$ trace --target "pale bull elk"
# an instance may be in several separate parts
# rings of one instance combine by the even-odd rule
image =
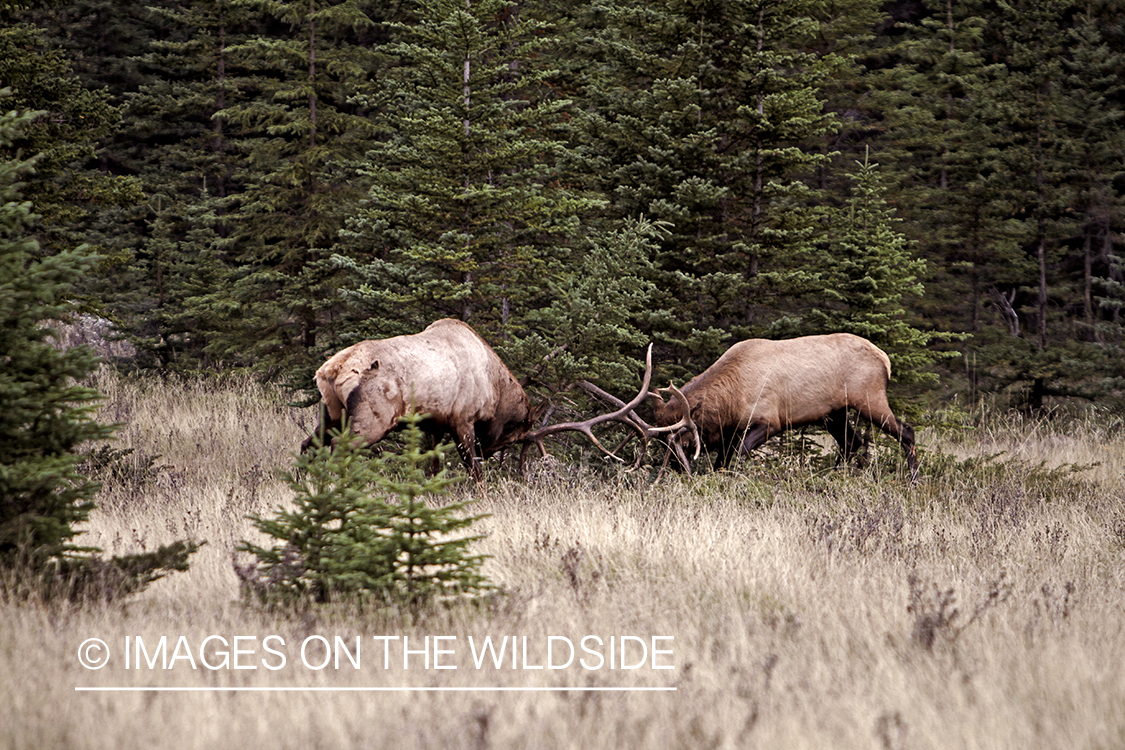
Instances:
[[[865,339],[845,332],[783,340],[750,339],[735,344],[705,371],[682,387],[682,395],[666,403],[659,395],[651,394],[657,401],[656,425],[682,424],[685,417],[694,423],[703,446],[717,454],[716,468],[725,467],[735,454],[746,454],[780,432],[803,425],[823,424],[836,440],[845,460],[867,445],[866,436],[857,434],[848,422],[847,409],[852,409],[902,444],[913,482],[918,476],[914,429],[892,413],[885,393],[892,372],[888,355]],[[678,455],[683,455],[679,445],[687,434],[681,433],[674,438]]]
[[[451,434],[469,473],[478,482],[482,480],[481,461],[517,442],[524,442],[520,463],[522,468],[528,449],[534,444],[546,455],[545,438],[568,430],[586,435],[598,448],[617,459],[616,455],[602,446],[591,428],[610,422],[624,423],[646,443],[661,434],[679,435],[690,428],[690,418],[662,427],[650,427],[632,412],[647,395],[652,372],[651,345],[646,356],[646,368],[641,390],[628,405],[584,382],[583,387],[618,405],[618,410],[583,421],[552,425],[533,431],[529,428],[544,405],[533,410],[523,389],[488,344],[465,323],[444,318],[417,334],[360,342],[334,355],[316,372],[316,381],[324,402],[317,434],[323,442],[329,430],[339,428],[346,414],[352,431],[363,436],[370,445],[378,442],[399,425],[399,418],[411,411],[430,415],[422,426],[438,440]],[[303,441],[302,451],[312,443],[315,435]]]
[[[470,476],[479,482],[482,478],[480,461],[525,438],[535,418],[524,390],[490,346],[469,325],[454,319],[441,319],[416,334],[360,342],[337,353],[318,369],[315,380],[324,402],[318,433],[322,440],[329,429],[338,428],[345,413],[352,429],[373,445],[399,426],[399,418],[411,411],[430,415],[422,427],[439,440],[451,433]],[[312,436],[302,444],[302,451],[310,445]]]

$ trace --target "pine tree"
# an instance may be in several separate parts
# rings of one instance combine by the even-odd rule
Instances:
[[[293,510],[283,510],[272,518],[253,517],[257,528],[280,543],[268,548],[244,542],[241,549],[254,555],[255,561],[237,568],[247,593],[268,604],[293,604],[371,598],[379,602],[417,608],[440,598],[478,594],[489,587],[479,570],[483,557],[469,554],[468,546],[480,537],[450,537],[468,528],[479,516],[465,516],[466,503],[454,502],[431,508],[424,500],[458,481],[442,472],[428,478],[422,468],[442,459],[443,448],[422,451],[421,415],[406,416],[406,448],[402,454],[386,453],[373,461],[363,446],[363,438],[346,429],[334,436],[333,445],[318,445],[298,458],[294,471],[286,476],[295,494]]]
[[[459,317],[494,342],[524,333],[526,314],[545,303],[545,281],[565,276],[589,201],[560,182],[558,165],[564,154],[569,101],[550,95],[554,69],[549,63],[554,37],[549,26],[520,16],[521,7],[501,0],[472,2],[442,1],[415,4],[416,22],[393,26],[398,38],[383,51],[394,60],[372,105],[388,138],[372,148],[364,174],[373,183],[361,209],[350,218],[338,261],[363,282],[346,290],[369,323],[353,325],[351,336],[411,333],[439,317]]]
[[[657,307],[676,312],[666,328],[652,332],[672,350],[699,356],[698,366],[714,358],[726,336],[743,337],[761,326],[799,290],[817,282],[803,267],[816,231],[807,180],[824,157],[811,149],[832,124],[817,93],[833,65],[831,55],[822,59],[804,49],[820,30],[811,3],[795,0],[789,2],[711,3],[630,2],[594,7],[586,25],[594,30],[588,54],[599,62],[584,88],[583,168],[593,187],[611,199],[610,219],[642,215],[671,224],[671,235],[662,239],[656,259],[661,294]]]
[[[253,95],[256,89],[251,77],[232,58],[229,49],[244,38],[249,13],[231,0],[211,0],[171,9],[153,9],[174,32],[169,39],[153,42],[143,60],[156,79],[129,96],[123,137],[131,147],[117,150],[118,157],[137,173],[144,186],[147,197],[136,222],[141,232],[128,267],[132,274],[120,273],[111,306],[117,322],[141,352],[141,361],[180,371],[191,371],[210,362],[208,331],[223,327],[209,319],[205,299],[228,282],[231,269],[222,263],[231,253],[229,213],[243,187],[234,177],[242,162],[224,119],[215,115]]]
[[[835,213],[834,224],[822,258],[824,288],[821,294],[827,305],[817,307],[817,300],[808,300],[814,307],[806,316],[807,331],[820,333],[847,332],[867,338],[886,352],[891,359],[893,376],[901,383],[914,383],[937,379],[927,367],[943,356],[932,347],[936,341],[951,339],[951,334],[923,330],[909,320],[907,310],[908,301],[922,296],[926,264],[911,253],[909,239],[898,229],[901,223],[885,200],[886,192],[876,165],[865,158],[850,176],[855,185],[843,208]]]
[[[1066,75],[1062,83],[1066,106],[1061,123],[1072,146],[1066,150],[1070,168],[1064,179],[1074,187],[1073,208],[1079,216],[1082,253],[1082,321],[1086,329],[1080,333],[1102,345],[1109,344],[1108,359],[1120,359],[1121,348],[1125,343],[1122,329],[1120,285],[1125,281],[1114,239],[1125,225],[1125,202],[1114,184],[1125,155],[1125,90],[1121,75],[1125,68],[1125,53],[1113,49],[1102,30],[1104,21],[1094,12],[1082,16],[1069,32],[1070,57],[1064,63]],[[1105,362],[1111,371],[1119,369],[1111,362]]]
[[[23,14],[22,19],[45,30],[52,46],[59,49],[69,61],[84,87],[95,90],[104,88],[115,105],[122,104],[125,96],[153,80],[142,59],[152,42],[168,33],[161,17],[154,9],[174,5],[170,0],[70,0],[65,3],[49,1],[25,4],[42,5],[41,9]]]
[[[621,229],[603,236],[598,233],[576,248],[577,265],[567,273],[546,281],[544,289],[551,303],[528,314],[524,322],[529,332],[504,347],[506,359],[532,366],[524,379],[529,384],[543,386],[551,399],[583,380],[595,380],[607,390],[627,390],[635,387],[642,366],[636,355],[649,340],[642,328],[653,321],[652,305],[656,296],[655,273],[651,260],[657,243],[668,227],[643,220],[628,220]]]
[[[1077,5],[1065,0],[1039,0],[997,5],[976,0],[934,0],[917,24],[904,26],[906,38],[876,58],[875,99],[886,103],[887,149],[903,167],[895,170],[894,192],[913,235],[935,273],[927,286],[936,293],[924,309],[942,327],[972,331],[971,360],[986,367],[969,371],[975,385],[1018,389],[1025,405],[1039,409],[1048,395],[1091,395],[1088,383],[1102,355],[1084,342],[1094,337],[1094,286],[1112,288],[1112,240],[1106,242],[1106,220],[1113,221],[1111,178],[1099,165],[1115,162],[1113,89],[1121,66],[1097,40],[1097,32],[1076,22]],[[1106,275],[1109,284],[1095,284],[1095,269]],[[976,382],[988,371],[992,382]]]
[[[997,302],[1008,302],[1011,288],[1030,282],[1035,271],[1013,237],[1001,202],[1006,180],[994,168],[982,169],[997,157],[996,131],[979,110],[1002,66],[986,64],[987,24],[982,3],[977,0],[928,0],[923,18],[896,25],[902,40],[868,54],[869,111],[875,133],[882,133],[878,146],[889,167],[888,178],[907,232],[928,262],[930,299],[925,305],[926,314],[945,328],[970,331],[987,341],[993,334],[982,330],[992,322],[1004,328],[1009,306],[997,307]],[[988,309],[995,310],[995,318],[986,317]]]
[[[1062,87],[1065,33],[1074,4],[1068,0],[1028,0],[998,7],[990,28],[997,34],[1004,61],[987,88],[978,90],[981,100],[973,116],[989,131],[990,154],[983,170],[997,189],[992,209],[1006,218],[1003,225],[1011,241],[1034,267],[1030,283],[1010,289],[1009,316],[1017,325],[1024,319],[1023,336],[1009,336],[981,349],[981,355],[994,369],[1007,372],[1001,380],[1023,389],[1020,399],[1028,409],[1041,410],[1048,395],[1075,395],[1075,386],[1089,374],[1089,355],[1058,314],[1073,289],[1065,271],[1068,238],[1077,232],[1070,208],[1075,186],[1067,177],[1067,150],[1073,145],[1061,125],[1068,98]]]
[[[95,422],[93,413],[101,396],[96,390],[77,384],[97,366],[97,358],[88,347],[56,348],[49,339],[54,335],[47,322],[64,320],[75,309],[65,296],[95,260],[80,247],[37,259],[37,242],[27,234],[32,215],[30,203],[20,200],[20,179],[30,171],[33,160],[7,160],[0,162],[0,401],[6,406],[0,416],[0,566],[16,573],[3,583],[14,583],[21,593],[32,589],[44,597],[62,593],[76,599],[93,595],[108,599],[140,590],[169,571],[187,569],[188,559],[200,545],[181,541],[149,553],[101,559],[96,548],[77,546],[73,541],[94,506],[93,497],[100,486],[78,472],[83,458],[76,450],[85,443],[109,438],[115,428]],[[0,148],[9,148],[38,113],[0,113]]]
[[[126,208],[141,200],[140,185],[131,177],[106,175],[93,164],[99,140],[111,134],[118,123],[121,114],[104,92],[85,88],[74,74],[65,55],[49,47],[42,32],[31,25],[15,23],[0,29],[0,82],[10,88],[9,107],[40,113],[2,153],[13,158],[20,153],[41,154],[35,175],[29,177],[25,193],[35,203],[42,220],[36,228],[42,252],[66,251],[86,242],[110,262],[119,261],[113,239],[107,235]]]
[[[233,176],[245,186],[231,202],[227,258],[229,273],[223,287],[197,302],[210,330],[209,350],[215,355],[249,363],[267,375],[290,373],[301,382],[307,381],[323,347],[322,338],[333,334],[326,326],[338,305],[335,272],[323,263],[335,242],[344,217],[361,190],[352,165],[364,152],[374,134],[369,119],[352,98],[363,92],[376,63],[366,35],[374,23],[363,5],[347,0],[322,0],[318,2],[254,2],[241,4],[256,11],[258,27],[279,31],[279,35],[258,33],[226,51],[251,73],[254,96],[246,101],[230,102],[217,115],[245,160],[242,171]]]
[[[44,321],[63,319],[71,308],[63,295],[92,263],[89,257],[77,251],[67,251],[37,260],[37,242],[28,235],[31,205],[20,200],[20,180],[30,171],[31,161],[0,161],[0,400],[6,405],[0,417],[0,562],[7,568],[19,561],[40,570],[50,561],[83,550],[71,543],[93,506],[92,497],[99,487],[76,472],[82,458],[74,452],[84,441],[108,438],[112,428],[94,422],[93,411],[100,396],[94,390],[74,384],[97,366],[95,356],[87,347],[58,351],[48,340],[52,332]],[[12,111],[0,115],[0,147],[9,148],[35,119],[35,113],[18,114]]]

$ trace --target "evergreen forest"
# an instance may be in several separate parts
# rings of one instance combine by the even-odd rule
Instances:
[[[5,160],[37,158],[23,188],[40,257],[80,253],[93,259],[70,293],[84,312],[109,319],[136,348],[139,366],[186,374],[242,368],[314,395],[311,374],[328,355],[357,340],[417,332],[437,318],[469,321],[541,398],[558,398],[586,378],[612,390],[636,387],[644,345],[653,340],[660,380],[697,374],[738,339],[848,331],[868,337],[892,356],[900,395],[995,397],[1007,406],[1038,410],[1064,402],[1116,407],[1125,374],[1125,5],[1109,0],[437,0],[376,3],[365,0],[1,1],[0,85],[4,110],[33,114],[19,139],[1,149]]]

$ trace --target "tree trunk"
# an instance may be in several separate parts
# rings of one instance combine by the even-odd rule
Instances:
[[[310,0],[309,5],[309,81],[310,84],[309,101],[310,131],[310,148],[314,148],[316,144],[317,128],[317,103],[315,91],[316,63],[316,28],[314,15],[315,11],[315,0]]]
[[[1044,236],[1039,237],[1037,253],[1039,269],[1038,302],[1037,343],[1039,349],[1045,349],[1047,344],[1047,287],[1046,250],[1047,242]]]

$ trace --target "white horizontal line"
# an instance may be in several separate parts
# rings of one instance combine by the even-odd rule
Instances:
[[[76,686],[74,691],[105,692],[564,692],[568,691],[589,692],[661,692],[678,691],[675,687],[498,687],[323,687],[255,687],[251,686],[231,687],[144,687],[136,686],[90,687]]]

